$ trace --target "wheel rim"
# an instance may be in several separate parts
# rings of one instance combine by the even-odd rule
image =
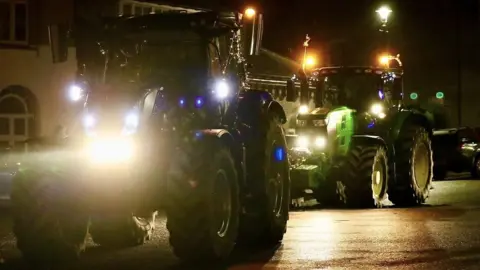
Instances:
[[[214,194],[214,199],[213,203],[214,209],[215,229],[218,236],[223,238],[227,233],[229,229],[231,219],[232,209],[232,200],[231,187],[228,181],[228,178],[224,170],[219,170],[216,176]]]
[[[283,209],[283,195],[284,191],[283,178],[283,167],[284,161],[277,161],[275,158],[275,152],[273,152],[271,158],[271,163],[272,165],[270,171],[270,176],[268,182],[268,190],[270,205],[272,207],[272,211],[276,216],[280,216]],[[277,149],[274,145],[273,150]]]
[[[375,197],[381,197],[385,191],[385,178],[386,172],[385,161],[383,157],[379,157],[375,159],[375,162],[373,168],[371,178],[372,176],[372,188]]]
[[[423,143],[417,145],[415,149],[413,159],[413,165],[415,181],[419,188],[424,189],[427,187],[430,170],[429,165],[429,154],[428,147]]]

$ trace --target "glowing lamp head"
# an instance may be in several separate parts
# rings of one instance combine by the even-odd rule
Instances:
[[[256,14],[256,13],[255,9],[251,8],[247,8],[244,13],[246,17],[246,18],[250,19],[253,18]]]
[[[299,108],[298,113],[301,114],[307,114],[309,111],[309,107],[306,105],[301,105]]]
[[[71,85],[68,90],[68,96],[71,101],[75,102],[80,101],[84,93],[84,90],[80,87],[76,85]]]
[[[381,7],[376,11],[376,12],[382,21],[387,22],[389,17],[392,12],[392,11],[389,7],[385,6]]]
[[[228,97],[230,93],[230,87],[228,83],[224,80],[220,80],[217,82],[216,83],[214,88],[214,92],[217,98],[222,99],[224,99]]]
[[[391,57],[387,55],[384,55],[379,57],[379,61],[380,65],[384,66],[388,66],[390,61]]]

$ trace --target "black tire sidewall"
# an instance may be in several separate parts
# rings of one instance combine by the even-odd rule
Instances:
[[[220,142],[209,140],[196,146],[198,150],[194,151],[193,155],[185,151],[179,150],[173,162],[175,173],[168,176],[166,186],[167,190],[166,194],[175,195],[166,199],[165,208],[167,216],[167,228],[170,233],[170,242],[176,255],[181,259],[188,261],[201,261],[224,260],[231,254],[237,239],[239,223],[240,209],[238,176],[231,152]],[[226,235],[221,238],[213,228],[214,220],[214,201],[213,197],[217,172],[221,169],[225,171],[232,195],[230,224]],[[196,179],[196,184],[192,187],[191,179]],[[196,174],[191,172],[192,166]]]

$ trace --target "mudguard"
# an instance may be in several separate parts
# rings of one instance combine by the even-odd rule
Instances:
[[[396,141],[403,127],[408,123],[414,123],[425,127],[432,137],[433,118],[429,116],[428,112],[426,111],[413,108],[409,108],[408,110],[403,110],[398,113],[393,120],[393,124],[389,136],[392,142]]]
[[[272,96],[269,92],[260,90],[250,90],[241,94],[238,109],[238,114],[241,119],[246,123],[250,125],[255,126],[255,124],[259,124],[260,117],[259,116],[266,113],[274,113],[280,117],[281,125],[287,122],[286,114],[282,106],[278,102],[274,100]]]
[[[246,185],[246,166],[245,168],[246,160],[245,147],[239,138],[239,134],[233,134],[225,129],[207,129],[203,130],[197,130],[195,133],[195,137],[210,140],[220,140],[231,152],[235,160],[235,166],[236,166],[239,179],[241,179],[241,185]]]
[[[367,135],[353,135],[352,138],[352,143],[354,144],[358,143],[358,144],[377,145],[379,145],[385,147],[386,151],[388,149],[388,145],[385,141],[384,139],[379,136]]]
[[[282,125],[286,123],[287,121],[286,113],[285,112],[283,108],[277,101],[273,100],[270,101],[265,103],[264,107],[266,108],[266,111],[268,115],[271,114],[275,114],[279,116],[280,120],[280,122]]]

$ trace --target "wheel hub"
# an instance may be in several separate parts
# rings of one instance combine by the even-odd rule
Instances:
[[[384,180],[386,173],[385,160],[380,156],[380,157],[375,159],[375,164],[374,162],[371,178],[372,176],[372,188],[375,197],[382,197],[382,196],[385,191],[385,186],[386,184]]]

